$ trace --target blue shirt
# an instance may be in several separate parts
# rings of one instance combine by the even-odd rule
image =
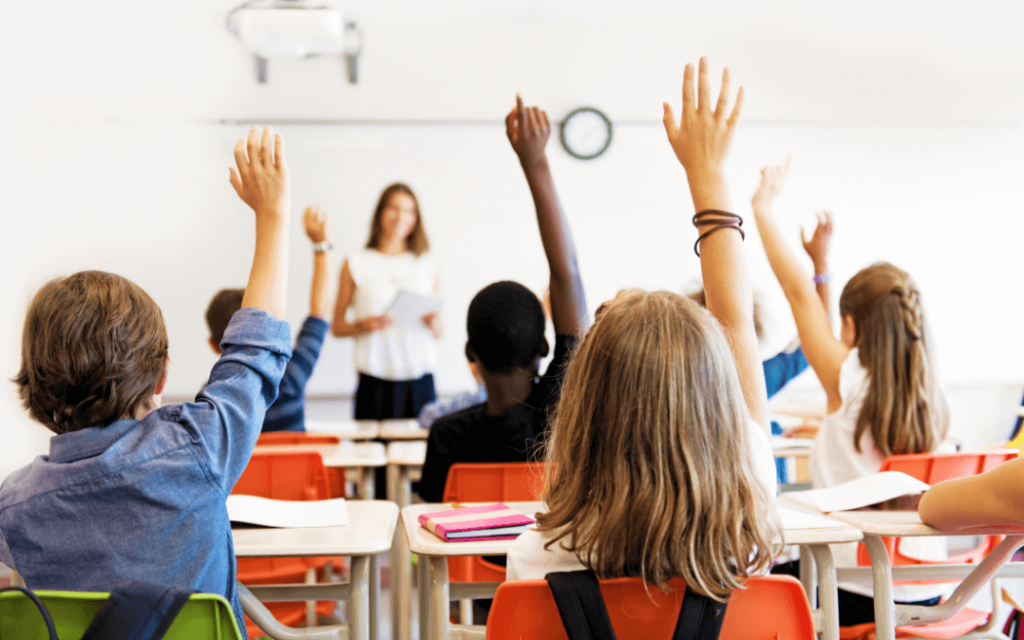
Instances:
[[[763,362],[763,366],[766,384],[767,397],[770,398],[777,394],[788,382],[804,371],[809,366],[800,346],[794,349],[787,349],[773,357]],[[789,480],[784,458],[775,458],[778,483],[784,484]],[[772,435],[782,435],[783,431],[780,425],[772,420],[771,425]]]
[[[259,310],[243,309],[236,313],[225,332],[223,354],[214,366],[208,383],[193,403],[160,407],[142,420],[121,419],[105,427],[94,427],[51,437],[50,452],[10,475],[0,486],[0,561],[18,571],[31,589],[108,591],[124,580],[131,579],[219,594],[229,601],[244,637],[244,620],[236,588],[236,563],[225,501],[252,454],[267,407],[273,402],[291,350],[289,325]]]
[[[305,431],[304,416],[305,392],[306,385],[313,372],[325,339],[329,326],[325,320],[314,317],[307,317],[296,340],[292,354],[280,383],[277,399],[267,411],[262,428],[263,432],[284,431]]]

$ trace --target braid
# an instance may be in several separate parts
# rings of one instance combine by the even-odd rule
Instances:
[[[913,286],[905,284],[893,290],[898,295],[902,309],[905,328],[908,337],[913,341],[921,340],[923,333],[922,311],[918,291]]]

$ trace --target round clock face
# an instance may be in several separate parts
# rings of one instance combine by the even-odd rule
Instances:
[[[610,145],[612,134],[612,124],[605,115],[596,109],[585,107],[576,110],[569,114],[562,124],[561,137],[563,145],[570,154],[579,159],[594,159],[601,155]]]

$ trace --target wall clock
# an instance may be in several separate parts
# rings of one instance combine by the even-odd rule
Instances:
[[[609,147],[612,137],[612,125],[609,119],[599,110],[589,107],[584,107],[575,110],[568,115],[561,126],[561,140],[564,147],[569,154],[578,159],[585,160],[595,159],[604,153]]]

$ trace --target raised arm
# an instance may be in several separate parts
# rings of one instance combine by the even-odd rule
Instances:
[[[330,252],[322,245],[329,242],[326,227],[326,212],[318,205],[311,205],[305,209],[303,219],[306,235],[314,245],[314,266],[310,297],[310,316],[326,320],[330,317],[330,294],[328,281],[330,272]]]
[[[944,530],[953,531],[989,525],[1001,525],[1024,526],[1024,457],[1003,464],[983,474],[939,483],[925,493],[919,504],[919,514],[925,523]]]
[[[788,173],[788,160],[786,165],[766,168],[762,171],[762,181],[752,200],[753,212],[770,265],[788,300],[797,326],[803,352],[826,392],[829,412],[837,411],[842,403],[839,388],[839,376],[841,367],[850,349],[833,335],[826,310],[814,287],[812,278],[801,265],[795,252],[786,244],[772,211],[774,200],[783,187]]]
[[[253,264],[241,307],[261,309],[279,318],[284,318],[287,286],[288,252],[288,235],[290,211],[290,176],[285,159],[283,138],[279,133],[274,138],[271,127],[267,127],[261,132],[255,125],[244,140],[239,140],[234,150],[237,167],[229,167],[230,181],[240,198],[254,210],[256,219],[256,238]]]
[[[825,211],[818,214],[818,223],[810,239],[805,238],[803,229],[801,229],[801,239],[805,251],[811,259],[815,272],[814,279],[816,292],[826,312],[826,317],[831,319],[831,314],[829,286],[831,276],[829,272],[828,261],[829,246],[833,229],[831,212]]]
[[[698,95],[695,101],[693,85],[694,65],[688,64],[684,72],[682,112],[678,123],[668,102],[664,104],[664,123],[670,144],[686,172],[695,209],[698,213],[707,210],[730,211],[731,207],[727,186],[722,168],[739,118],[743,97],[742,88],[737,92],[735,105],[730,113],[728,109],[730,80],[728,69],[723,72],[722,85],[717,104],[712,106],[706,58],[701,58],[698,78]],[[764,375],[753,320],[753,295],[740,233],[730,229],[723,229],[706,236],[700,244],[700,260],[708,310],[722,325],[731,346],[748,409],[753,419],[770,433]]]
[[[550,270],[550,292],[552,321],[558,335],[583,335],[588,325],[586,305],[572,234],[558,199],[545,151],[545,147],[551,130],[547,114],[536,107],[524,107],[518,94],[516,107],[506,116],[507,134],[513,149],[518,156],[533,197],[541,239]]]

